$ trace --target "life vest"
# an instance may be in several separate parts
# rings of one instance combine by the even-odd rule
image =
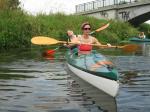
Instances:
[[[86,43],[84,42],[81,36],[79,36],[79,38],[81,43],[82,44],[78,45],[78,50],[81,51],[91,51],[92,49],[92,45],[88,45],[91,44],[92,44],[92,37],[90,35],[89,38],[90,41]]]

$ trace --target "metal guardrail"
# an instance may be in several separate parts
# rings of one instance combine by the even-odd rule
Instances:
[[[94,1],[93,1],[81,4],[77,5],[76,6],[76,13],[78,13],[88,11],[97,9],[108,6],[116,5],[127,4],[137,2],[142,0],[96,0]]]

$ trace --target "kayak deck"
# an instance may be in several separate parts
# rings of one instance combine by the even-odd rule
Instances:
[[[66,56],[67,60],[68,63],[76,68],[89,73],[93,75],[94,75],[106,78],[117,81],[118,79],[118,73],[114,66],[112,62],[110,61],[104,56],[99,53],[97,53],[97,52],[93,50],[91,54],[82,55],[78,56],[76,52],[72,53],[71,53],[68,51]]]
[[[129,39],[130,41],[143,42],[150,42],[150,39],[146,38],[142,39],[137,37],[134,37]]]

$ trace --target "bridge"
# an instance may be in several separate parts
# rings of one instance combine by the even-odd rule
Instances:
[[[97,0],[93,1],[77,5],[76,6],[76,14],[79,15],[85,15],[92,16],[97,18],[106,19],[115,19],[123,21],[127,21],[132,24],[132,25],[137,26],[142,23],[148,20],[150,20],[150,0]]]

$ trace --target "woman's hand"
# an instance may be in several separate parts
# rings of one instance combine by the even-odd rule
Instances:
[[[109,43],[106,44],[108,45],[106,46],[111,47],[111,44]]]
[[[65,43],[66,44],[63,44],[65,47],[70,48],[70,45]]]
[[[71,37],[74,35],[73,31],[69,30],[68,29],[67,34],[70,38]]]

